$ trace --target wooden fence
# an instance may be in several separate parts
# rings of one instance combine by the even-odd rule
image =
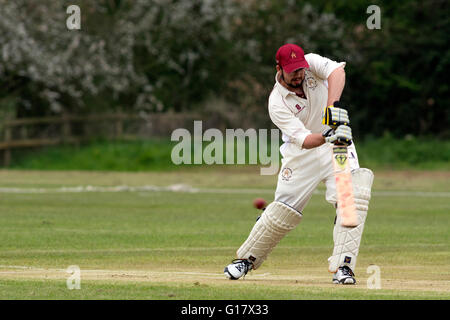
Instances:
[[[11,164],[12,158],[12,150],[19,148],[31,148],[55,145],[64,143],[71,144],[76,144],[96,137],[100,137],[109,139],[132,140],[143,138],[148,138],[154,136],[170,136],[170,131],[176,128],[189,126],[189,122],[193,122],[194,119],[199,119],[199,115],[191,114],[187,115],[179,114],[155,114],[142,116],[120,113],[112,114],[98,114],[83,116],[66,114],[58,117],[30,118],[16,119],[5,121],[1,124],[3,140],[0,140],[0,152],[3,151],[3,166],[7,167]]]

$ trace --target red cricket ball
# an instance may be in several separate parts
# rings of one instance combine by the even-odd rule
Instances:
[[[265,200],[262,198],[255,198],[253,202],[253,206],[258,209],[263,209],[266,205],[267,204]]]

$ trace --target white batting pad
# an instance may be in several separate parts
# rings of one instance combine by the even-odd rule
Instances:
[[[365,222],[367,215],[368,207],[371,196],[371,189],[373,182],[374,176],[371,170],[364,168],[359,168],[352,171],[352,180],[354,195],[354,199],[359,222],[358,226],[354,227],[343,227],[340,222],[339,215],[337,215],[337,219],[335,224],[333,233],[334,247],[332,256],[328,259],[329,263],[329,271],[334,273],[342,266],[347,266],[354,270],[356,263]]]
[[[300,222],[302,218],[302,214],[284,203],[275,201],[268,205],[261,217],[256,223],[250,233],[247,239],[237,251],[237,257],[240,259],[247,259],[253,263],[253,269],[257,269],[267,257],[272,250],[286,234],[297,226]]]

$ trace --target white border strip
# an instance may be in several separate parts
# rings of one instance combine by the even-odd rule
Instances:
[[[201,188],[196,188],[183,184],[174,184],[176,185],[164,186],[155,186],[151,185],[137,186],[129,186],[125,185],[113,186],[90,186],[92,185],[83,186],[52,188],[22,188],[0,187],[0,193],[9,194],[40,194],[63,193],[105,193],[128,192],[171,192],[194,193],[230,194],[273,194],[274,190],[270,189],[222,188],[211,188],[207,189]],[[417,197],[450,198],[450,192],[406,191],[389,191],[373,191],[371,195],[382,197]],[[318,195],[322,195],[326,192],[316,190],[313,194]]]

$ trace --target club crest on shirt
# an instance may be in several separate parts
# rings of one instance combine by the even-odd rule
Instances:
[[[317,83],[316,79],[312,77],[309,77],[304,80],[306,80],[306,84],[309,89],[313,90],[317,87]]]
[[[289,168],[286,167],[282,169],[281,174],[282,180],[287,181],[289,181],[292,176],[292,170]]]
[[[303,106],[303,107],[298,104],[295,105],[295,106],[298,112],[297,113],[297,114],[305,108],[305,106]]]

